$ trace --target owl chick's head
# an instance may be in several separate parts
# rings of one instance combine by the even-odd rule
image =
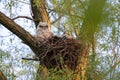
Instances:
[[[48,26],[47,22],[39,22],[38,26],[37,27],[37,28],[41,28],[45,29],[49,27]]]

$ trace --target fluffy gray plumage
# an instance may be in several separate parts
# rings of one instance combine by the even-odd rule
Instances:
[[[44,41],[49,39],[52,38],[53,35],[51,31],[48,27],[48,24],[45,22],[39,22],[39,23],[36,30],[36,39],[39,41]]]

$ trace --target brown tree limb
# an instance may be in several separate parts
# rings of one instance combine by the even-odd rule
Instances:
[[[30,20],[35,21],[35,20],[27,16],[18,16],[12,19],[13,20],[20,18],[25,18]]]
[[[16,23],[11,19],[4,14],[5,13],[0,12],[0,24],[1,24],[9,30],[16,35],[22,40],[23,40],[23,42],[29,46],[33,51],[34,52],[35,52],[39,49],[38,48],[35,44],[35,40],[33,36],[19,25]]]

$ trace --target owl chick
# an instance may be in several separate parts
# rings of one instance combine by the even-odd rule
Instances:
[[[39,23],[36,29],[36,37],[37,41],[38,41],[42,42],[47,40],[53,37],[53,33],[51,31],[48,27],[48,24],[45,22],[39,22]]]

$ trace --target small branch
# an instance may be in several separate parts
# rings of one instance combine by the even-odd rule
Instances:
[[[14,1],[18,2],[30,5],[31,4],[24,1],[16,0]]]
[[[84,9],[85,11],[86,9],[84,5],[81,0],[79,0],[79,1]]]
[[[21,59],[28,60],[39,61],[39,59],[35,58],[36,59],[30,58],[23,58]]]
[[[59,16],[56,20],[51,23],[52,24],[56,23],[56,22],[62,18],[62,14],[61,16]]]
[[[30,20],[35,21],[35,20],[27,16],[18,16],[12,19],[13,20],[20,18],[25,18]]]

